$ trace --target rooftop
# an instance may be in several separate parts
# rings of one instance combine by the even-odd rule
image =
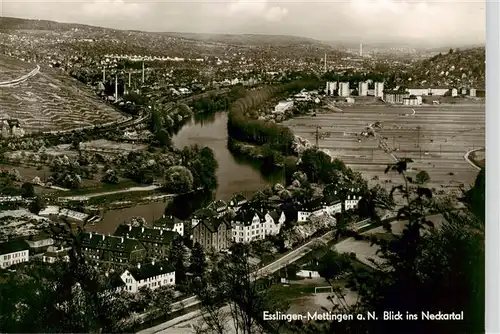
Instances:
[[[113,236],[106,236],[101,234],[89,233],[81,233],[81,241],[82,247],[97,249],[101,249],[105,250],[116,251],[129,253],[134,251],[143,250],[144,246],[138,241],[140,240],[130,238]]]
[[[158,262],[160,263],[152,262],[154,263],[141,264],[128,270],[131,274],[137,281],[146,279],[152,277],[158,276],[164,274],[175,272],[173,266],[167,262]]]
[[[117,228],[113,235],[116,237],[123,237],[136,239],[142,242],[170,243],[179,233],[171,231],[166,231],[159,229],[150,228],[144,227],[134,227],[130,225],[126,225],[120,224]]]
[[[0,243],[0,254],[6,254],[13,253],[25,250],[29,250],[29,245],[22,239],[14,239],[8,242]]]

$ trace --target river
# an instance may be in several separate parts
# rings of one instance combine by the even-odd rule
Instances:
[[[283,178],[282,171],[274,172],[264,175],[261,171],[259,164],[235,157],[227,148],[227,112],[217,112],[210,114],[198,114],[182,127],[172,139],[174,146],[179,149],[195,144],[208,147],[213,150],[219,166],[217,173],[218,186],[213,197],[205,194],[197,194],[196,196],[182,197],[169,205],[179,218],[184,219],[193,211],[202,206],[206,205],[210,200],[215,199],[229,200],[236,192],[248,197],[254,193],[267,187],[277,182],[281,182]],[[133,207],[106,211],[103,215],[103,221],[93,226],[89,226],[87,230],[102,233],[113,233],[117,226],[135,216],[143,216],[150,225],[156,219],[160,218],[167,205],[163,202],[150,203],[138,205]],[[179,212],[178,207],[184,208]]]
[[[254,193],[265,188],[269,185],[282,180],[281,172],[275,173],[265,176],[262,175],[259,165],[245,160],[236,158],[227,148],[227,122],[228,116],[227,112],[218,112],[211,114],[198,114],[189,122],[172,138],[174,146],[179,149],[188,146],[196,144],[208,147],[212,149],[218,162],[219,166],[217,173],[218,186],[215,196],[216,199],[229,200],[233,194],[240,193],[246,196],[250,196]]]

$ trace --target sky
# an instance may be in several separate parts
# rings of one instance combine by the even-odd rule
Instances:
[[[466,45],[484,43],[485,39],[485,0],[443,0],[439,1],[429,0],[412,1],[398,0],[354,0],[334,1],[330,0],[302,1],[293,0],[283,1],[249,0],[194,0],[188,1],[154,0],[55,0],[51,1],[25,0],[0,0],[0,11],[2,16],[52,20],[61,22],[80,23],[119,29],[128,29],[149,31],[176,32],[247,34],[271,34],[310,37],[325,41],[347,41],[368,43],[394,42],[403,43],[421,43],[441,45],[452,44]]]

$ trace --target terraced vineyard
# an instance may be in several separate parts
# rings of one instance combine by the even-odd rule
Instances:
[[[55,70],[41,67],[40,72],[30,77],[25,81],[10,87],[0,87],[0,119],[18,119],[21,126],[27,133],[47,131],[74,129],[124,120],[127,117],[108,105],[99,100],[89,88],[70,77]],[[10,81],[22,77],[35,69],[36,65],[32,63],[27,63],[4,56],[0,56],[0,82]]]

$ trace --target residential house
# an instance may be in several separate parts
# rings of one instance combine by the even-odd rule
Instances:
[[[260,210],[249,206],[241,209],[237,214],[233,221],[232,236],[233,241],[237,243],[247,243],[256,240],[264,239],[269,235],[275,235],[279,233],[286,220],[284,212],[275,210],[269,211],[262,208]]]
[[[458,90],[457,88],[453,88],[451,91],[451,96],[453,97],[457,97],[458,95]]]
[[[311,201],[310,201],[301,205],[298,209],[298,213],[297,220],[299,222],[305,222],[312,215],[318,215],[326,212],[325,207],[321,199],[316,199]]]
[[[33,254],[34,253],[38,253],[46,249],[50,246],[54,245],[54,239],[50,237],[51,236],[44,232],[42,232],[36,235],[32,235],[26,238],[25,237],[25,241],[29,246]]]
[[[231,230],[231,225],[226,219],[218,217],[211,217],[203,220],[193,228],[193,243],[199,243],[204,249],[219,252],[223,250],[228,249],[230,244]]]
[[[217,214],[215,211],[208,208],[202,208],[193,213],[191,217],[191,221],[193,229],[199,222],[200,222],[205,219],[208,219],[217,216]]]
[[[212,202],[206,207],[209,209],[215,212],[217,217],[222,217],[226,212],[227,214],[228,205],[225,201],[221,200],[217,200]]]
[[[239,194],[235,194],[237,195],[233,195],[233,196],[227,205],[231,208],[236,212],[244,205],[249,202],[247,200],[243,195]]]
[[[335,195],[326,197],[323,198],[324,204],[325,212],[332,216],[336,214],[337,213],[341,213],[342,211],[342,202],[339,197]]]
[[[133,227],[135,226],[121,224],[117,228],[113,235],[117,237],[121,237],[132,238],[139,241],[146,249],[147,256],[158,259],[166,257],[170,248],[171,243],[174,238],[179,235],[177,232],[170,231],[166,231],[162,229],[158,229],[143,227]]]
[[[351,194],[347,195],[347,197],[344,202],[345,211],[346,211],[357,208],[358,202],[360,201],[361,197],[360,195],[353,193],[355,194]]]
[[[171,215],[169,216],[163,215],[162,219],[158,220],[153,223],[153,228],[156,229],[160,230],[161,229],[165,231],[172,231],[177,233],[182,236],[184,236],[184,222],[177,218]]]
[[[0,268],[3,269],[16,264],[30,261],[29,260],[29,245],[22,239],[14,239],[7,242],[0,243]]]
[[[42,257],[42,261],[48,263],[54,263],[58,261],[62,261],[69,262],[70,258],[69,257],[69,252],[70,248],[59,247],[49,246],[47,250],[43,255]]]
[[[140,261],[146,257],[146,249],[139,240],[125,237],[111,236],[107,236],[90,232],[81,234],[81,245],[84,255],[91,260],[99,263],[123,265]]]
[[[168,262],[161,262],[157,263],[153,262],[141,265],[140,263],[135,267],[125,270],[121,276],[122,280],[125,284],[127,292],[136,293],[143,286],[147,287],[153,290],[161,286],[175,286],[175,270]]]

